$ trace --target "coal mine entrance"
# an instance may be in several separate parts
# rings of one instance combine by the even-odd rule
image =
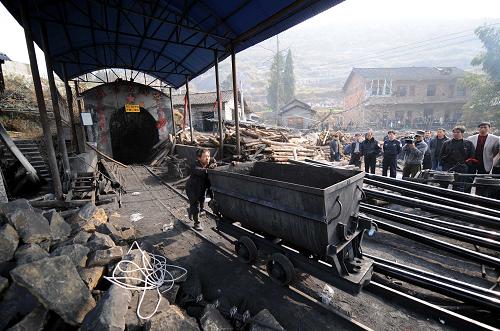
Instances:
[[[151,149],[159,140],[158,130],[156,126],[156,122],[152,115],[147,112],[144,108],[140,108],[140,112],[126,112],[124,106],[114,112],[111,116],[109,125],[110,129],[111,143],[114,158],[119,161],[126,164],[138,164],[146,162],[150,155]]]

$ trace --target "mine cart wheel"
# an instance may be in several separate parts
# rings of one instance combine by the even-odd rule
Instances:
[[[243,262],[246,263],[251,263],[255,261],[258,255],[258,250],[253,240],[246,236],[241,236],[237,242],[235,244],[235,250],[239,259]]]
[[[280,253],[274,253],[271,257],[266,266],[266,270],[273,281],[281,285],[285,286],[291,283],[294,278],[295,274],[295,269],[291,261],[284,255]]]

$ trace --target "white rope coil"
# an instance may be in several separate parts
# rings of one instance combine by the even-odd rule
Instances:
[[[142,319],[146,320],[150,318],[156,313],[161,302],[162,297],[161,293],[168,291],[172,288],[175,282],[183,277],[187,274],[187,270],[179,266],[167,264],[167,259],[163,256],[144,251],[140,248],[138,243],[134,241],[127,253],[128,254],[135,248],[139,250],[141,254],[141,265],[129,260],[121,260],[115,267],[110,278],[106,276],[104,278],[113,283],[125,289],[132,290],[142,291],[137,310],[137,316]],[[158,296],[158,300],[155,309],[151,314],[144,316],[141,313],[141,307],[147,290],[156,290]],[[180,275],[176,277],[167,269],[181,270]],[[159,288],[164,285],[168,285],[166,289],[160,292]],[[137,277],[138,273],[141,276]]]

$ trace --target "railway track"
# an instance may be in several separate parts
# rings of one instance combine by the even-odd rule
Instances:
[[[402,307],[412,307],[412,310],[419,312],[429,318],[441,321],[454,328],[459,329],[484,330],[499,330],[499,329],[455,312],[441,307],[425,300],[419,299],[378,282],[372,281],[364,290],[379,297],[396,302]],[[289,286],[289,289],[299,295],[313,302],[320,307],[336,315],[351,324],[354,330],[372,330],[370,327],[337,310],[330,306],[325,304],[306,293],[295,286]],[[201,238],[211,244],[217,249],[236,257],[235,253],[223,247],[212,239],[200,232],[195,230],[189,225],[180,219],[179,221]],[[144,166],[145,169],[161,183],[187,202],[187,197],[180,191],[176,188],[162,180],[150,167]],[[259,272],[269,277],[266,271],[252,264],[250,267]],[[379,260],[378,272],[384,275],[384,270]],[[468,290],[473,291],[471,288],[465,286],[464,292]],[[159,203],[167,207],[162,201],[158,199]],[[228,240],[228,237],[221,236],[224,240]],[[486,300],[494,305],[496,301],[490,301]],[[214,218],[216,216],[207,211]],[[454,292],[450,290],[448,294]],[[478,298],[476,295],[471,297]],[[460,293],[465,296],[465,293]]]

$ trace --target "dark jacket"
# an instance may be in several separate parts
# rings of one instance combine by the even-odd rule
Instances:
[[[378,156],[380,153],[380,146],[378,145],[378,141],[376,141],[373,137],[370,139],[365,139],[360,145],[360,151],[363,156]]]
[[[431,139],[429,146],[430,151],[432,158],[439,160],[440,160],[442,147],[445,141],[449,140],[449,138],[445,136],[441,139],[440,139],[436,137]]]
[[[186,185],[186,193],[190,201],[196,201],[203,197],[206,191],[206,190],[210,188],[210,182],[208,178],[208,167],[204,168],[198,160],[191,169],[191,173]],[[213,164],[212,158],[209,164]]]
[[[338,140],[334,139],[332,139],[332,141],[330,143],[330,155],[332,156],[340,153],[340,145]]]
[[[384,157],[396,157],[401,151],[402,150],[400,142],[398,140],[394,139],[395,140],[385,140],[383,146],[383,153]]]
[[[352,142],[351,145],[350,153],[352,154],[357,153],[361,153],[361,144],[363,143],[358,142],[354,141],[356,142]],[[356,144],[359,144],[358,150],[359,148],[358,152],[355,152],[356,146]]]
[[[465,166],[465,160],[475,156],[475,150],[474,145],[470,141],[463,139],[458,140],[452,139],[444,142],[441,150],[441,162],[443,165],[444,169],[448,170],[457,166]]]

